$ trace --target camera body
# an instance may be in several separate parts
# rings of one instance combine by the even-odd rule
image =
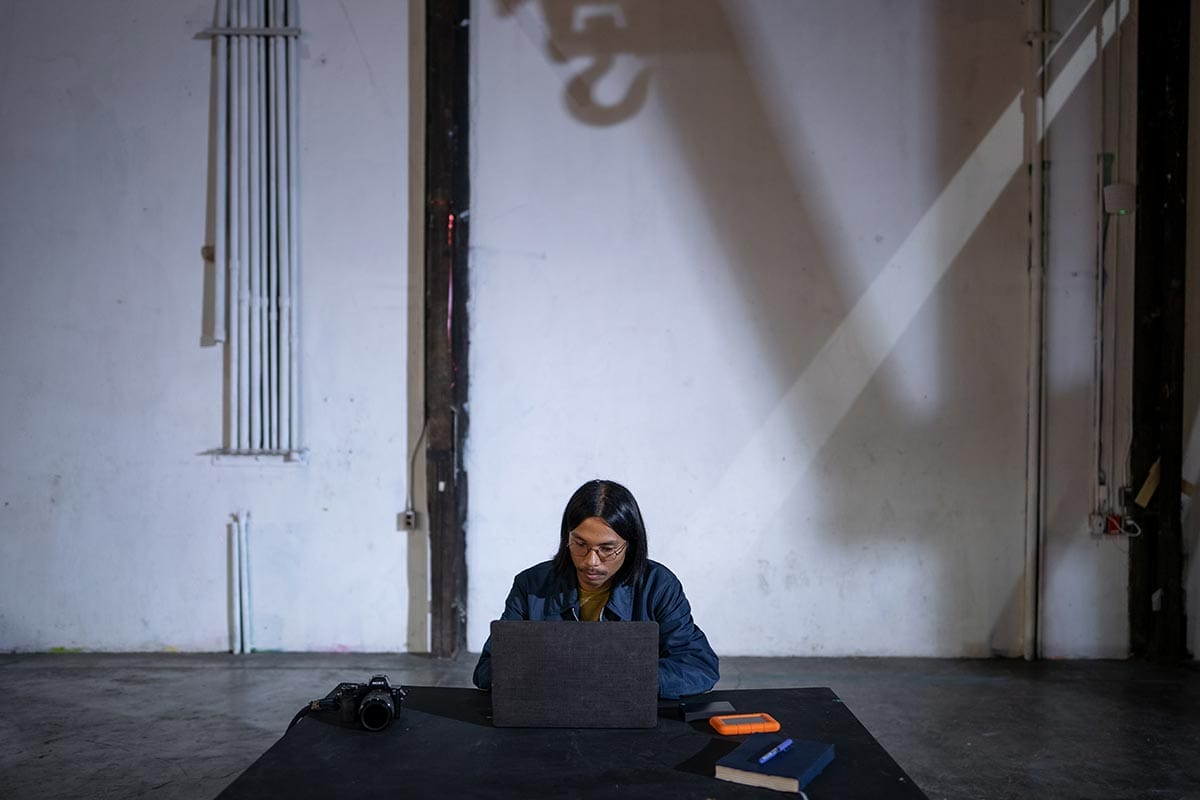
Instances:
[[[357,721],[368,731],[380,731],[387,727],[398,713],[406,693],[402,687],[391,685],[387,676],[380,674],[372,677],[368,683],[341,683],[331,693],[329,699],[336,704],[340,721],[346,723]]]

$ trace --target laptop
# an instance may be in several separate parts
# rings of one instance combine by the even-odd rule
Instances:
[[[511,621],[496,620],[491,623],[492,699],[493,724],[498,727],[622,728],[649,728],[657,726],[658,668],[658,623],[650,621],[629,622]]]

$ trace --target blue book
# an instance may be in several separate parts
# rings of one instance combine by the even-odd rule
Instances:
[[[828,743],[794,740],[787,748],[771,754],[789,738],[776,733],[761,733],[752,735],[730,753],[716,762],[715,777],[728,781],[782,791],[799,792],[834,759],[834,746]]]

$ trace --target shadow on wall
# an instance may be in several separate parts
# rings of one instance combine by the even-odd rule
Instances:
[[[749,65],[743,57],[722,3],[711,0],[600,3],[578,0],[571,2],[541,2],[539,13],[547,28],[529,33],[545,35],[546,57],[553,62],[582,59],[589,62],[564,85],[563,103],[574,118],[591,125],[615,125],[642,109],[652,80],[656,99],[672,122],[676,149],[689,170],[694,190],[706,205],[709,217],[696,223],[713,229],[749,307],[766,362],[773,366],[778,387],[783,390],[848,308],[837,281],[838,267],[826,244],[827,231],[837,226],[820,205],[811,205],[793,177],[793,165],[784,150],[805,150],[803,141],[781,142]],[[598,87],[608,72],[627,65],[629,56],[640,65],[626,77],[618,99],[600,99]],[[527,3],[522,0],[498,0],[501,13],[514,15]]]
[[[947,0],[893,7],[792,5],[773,10],[787,15],[791,70],[755,71],[756,57],[742,46],[747,7],[706,0],[572,2],[497,0],[501,14],[544,20],[546,58],[555,63],[585,62],[564,84],[563,102],[575,119],[592,126],[617,125],[643,110],[651,92],[673,129],[675,146],[708,215],[696,225],[713,231],[746,305],[779,401],[713,486],[699,493],[746,512],[746,551],[773,554],[760,562],[758,580],[768,592],[810,580],[813,539],[823,543],[836,570],[822,590],[855,596],[862,611],[848,625],[902,630],[891,643],[860,645],[864,652],[903,652],[906,641],[943,642],[967,655],[1018,654],[1022,648],[1027,300],[1027,237],[1021,92],[1026,60],[1023,10],[1007,4],[965,4]],[[871,565],[892,565],[905,561],[910,587],[874,586]],[[695,531],[709,509],[701,509],[687,526]],[[605,97],[615,75],[622,89]],[[887,615],[909,614],[891,626]]]
[[[936,632],[953,625],[973,599],[970,568],[992,570],[971,547],[954,541],[961,529],[995,529],[998,515],[1021,512],[1021,446],[993,456],[973,432],[997,430],[993,407],[1004,399],[1022,410],[1023,371],[1009,366],[998,384],[1009,396],[989,398],[988,362],[1024,353],[1023,325],[999,325],[1000,335],[982,333],[998,317],[1025,320],[1023,196],[1013,179],[1020,165],[1021,128],[1015,130],[1017,159],[968,219],[959,208],[944,208],[940,227],[911,242],[914,227],[1020,90],[1020,69],[965,75],[960,65],[983,63],[979,51],[1001,50],[1010,64],[1023,20],[1009,8],[994,18],[947,2],[883,25],[842,12],[831,22],[801,9],[791,18],[797,25],[847,25],[844,59],[787,78],[779,89],[791,94],[774,103],[747,59],[724,3],[680,0],[656,3],[542,3],[550,60],[593,59],[564,89],[565,105],[576,118],[588,124],[615,124],[641,109],[651,81],[708,216],[700,224],[714,230],[753,319],[762,361],[770,365],[779,403],[711,494],[758,513],[748,532],[761,551],[784,549],[784,557],[760,566],[760,585],[791,585],[786,565],[804,562],[779,537],[781,512],[804,519],[795,536],[812,530],[846,552],[851,565],[863,551],[881,547],[916,551],[914,573],[941,575],[944,586],[922,584],[913,599]],[[931,56],[923,66],[939,105],[922,109],[919,104],[866,106],[879,89],[855,84],[886,75],[888,58],[903,59],[913,36],[928,38],[916,51]],[[821,184],[830,167],[801,131],[830,117],[863,143],[859,162],[845,165],[847,186]],[[907,175],[896,163],[912,159],[917,190],[906,207],[864,203],[882,219],[847,218],[837,213],[837,194],[872,195],[870,164],[879,167],[880,188]],[[606,103],[596,99],[598,83],[621,55],[642,61],[621,98]],[[806,109],[798,125],[780,120],[795,98],[830,95],[811,91],[806,81],[846,81],[837,103]],[[1001,651],[1017,651],[1013,625],[1021,613],[1002,602],[1020,591],[1002,589],[992,636]],[[988,223],[996,230],[975,262],[959,252],[1001,194],[1005,203]],[[917,317],[922,328],[912,376],[889,356]],[[952,263],[976,273],[955,282],[951,303],[925,304]],[[1018,491],[987,508],[971,508],[973,496],[994,496],[997,467]],[[1013,534],[1000,551],[1010,575],[1023,547],[1020,524],[1008,523]],[[870,591],[868,574],[851,566],[841,576],[837,591]],[[1002,434],[1020,443],[1024,417],[1009,414]],[[917,115],[920,121],[896,124],[896,112]],[[515,14],[523,3],[503,2],[502,11]]]

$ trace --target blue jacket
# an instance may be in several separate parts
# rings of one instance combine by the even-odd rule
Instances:
[[[701,629],[694,624],[690,606],[679,580],[664,565],[648,560],[646,573],[638,586],[623,584],[613,587],[609,601],[601,612],[601,621],[656,621],[659,625],[659,695],[665,699],[702,693],[711,689],[719,679],[718,660]],[[579,594],[575,574],[556,574],[551,561],[546,561],[519,573],[507,598],[501,620],[579,620]],[[473,683],[482,690],[491,687],[490,638],[484,646],[473,676]]]

